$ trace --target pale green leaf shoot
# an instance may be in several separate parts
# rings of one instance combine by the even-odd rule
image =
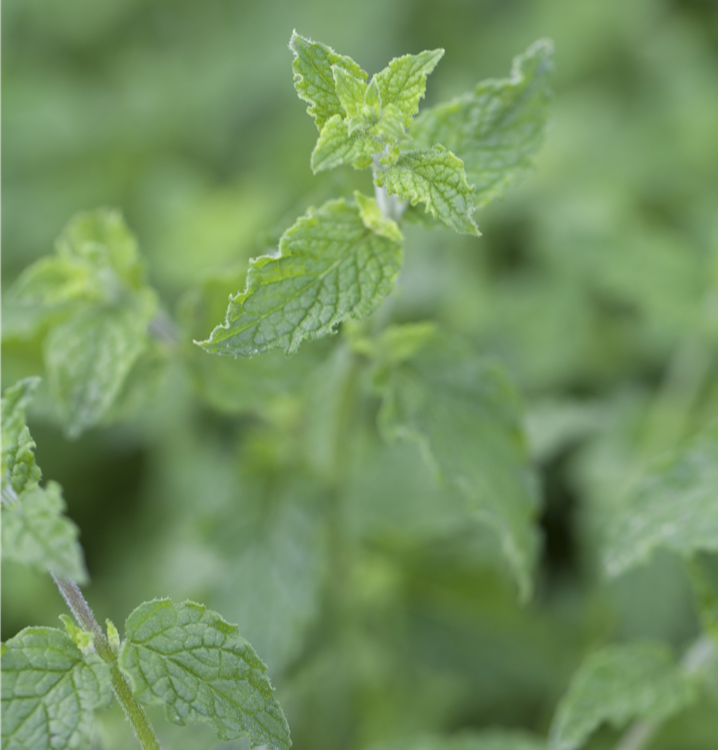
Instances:
[[[718,429],[714,429],[697,437],[683,448],[656,459],[643,476],[623,500],[612,509],[607,523],[604,553],[604,566],[609,575],[614,576],[647,560],[655,549],[664,548],[687,557],[698,551],[718,551]]]
[[[126,620],[126,637],[119,655],[119,666],[130,678],[135,698],[148,705],[165,705],[169,719],[179,724],[209,722],[220,738],[225,740],[248,736],[252,746],[263,745],[275,750],[286,750],[291,744],[288,727],[283,713],[273,694],[274,690],[265,674],[266,668],[247,641],[239,635],[237,626],[227,623],[219,615],[191,602],[176,605],[166,599],[141,604]]]
[[[331,68],[335,83],[335,90],[342,106],[347,116],[351,118],[361,114],[365,102],[367,86],[365,77],[355,75],[342,66],[334,64]]]
[[[78,528],[64,513],[66,508],[61,488],[56,482],[49,482],[45,488],[37,486],[22,493],[18,499],[2,505],[2,557],[37,568],[42,571],[46,570],[81,583],[87,580],[82,551],[78,541]]]
[[[481,208],[503,194],[507,187],[530,168],[532,160],[543,140],[551,94],[550,81],[552,70],[552,42],[541,40],[532,45],[525,53],[515,58],[510,79],[490,80],[478,84],[474,92],[448,103],[438,105],[423,112],[414,123],[411,133],[418,146],[427,147],[440,143],[462,159],[470,183],[474,185],[477,207]]]
[[[629,645],[608,647],[591,655],[577,671],[559,705],[551,731],[550,750],[577,750],[601,723],[607,721],[617,728],[621,728],[633,719],[661,721],[688,705],[694,698],[693,684],[683,675],[666,647],[657,643],[634,643]]]
[[[376,231],[363,217],[358,207],[342,199],[327,202],[318,209],[311,209],[284,233],[280,241],[278,255],[261,256],[251,262],[245,290],[231,298],[224,325],[217,326],[207,340],[197,343],[212,353],[249,356],[280,346],[289,354],[296,351],[302,340],[319,338],[332,332],[336,325],[349,318],[363,318],[375,310],[381,301],[392,289],[402,263],[402,244]]]
[[[466,500],[466,517],[491,529],[496,536],[523,598],[528,597],[531,589],[531,576],[538,549],[538,538],[534,523],[538,508],[536,481],[528,462],[527,448],[521,422],[521,409],[515,390],[499,365],[478,356],[470,346],[444,340],[438,333],[430,343],[425,340],[415,357],[392,369],[385,375],[385,398],[380,417],[386,435],[416,441],[441,478],[459,491]]]
[[[94,711],[108,706],[112,698],[109,668],[96,654],[82,654],[69,635],[56,628],[35,627],[25,629],[2,646],[2,745],[5,750],[70,750],[87,747],[90,739]]]
[[[54,327],[46,340],[45,356],[51,390],[59,403],[66,421],[68,434],[73,437],[100,422],[116,400],[131,369],[148,345],[147,330],[156,310],[156,297],[148,289],[146,294],[138,295],[134,304],[107,306],[92,308],[73,316],[63,323]]]
[[[289,43],[289,48],[295,56],[292,67],[294,74],[294,86],[300,98],[310,104],[307,111],[315,120],[316,126],[320,132],[328,119],[337,114],[343,117],[347,114],[336,88],[333,66],[343,69],[350,75],[362,81],[366,81],[367,75],[350,57],[339,55],[326,45],[301,36],[294,31]]]
[[[339,115],[334,115],[324,125],[311,156],[311,168],[316,173],[338,167],[347,163],[358,169],[365,169],[371,165],[373,154],[380,152],[383,148],[382,142],[378,139],[366,134],[362,131],[350,132],[350,124]]]
[[[427,212],[458,232],[475,235],[479,232],[471,216],[474,210],[474,192],[469,184],[461,160],[441,146],[434,146],[433,148],[407,152],[401,155],[395,165],[377,172],[375,177],[377,186],[384,188],[388,194],[393,194],[410,201],[413,206],[420,202],[425,205]]]
[[[26,425],[26,408],[39,381],[39,378],[25,378],[6,390],[2,398],[1,406],[2,428],[2,462],[1,467],[3,502],[11,501],[25,491],[37,486],[42,474],[36,463],[34,453],[36,445],[32,438]]]
[[[434,69],[444,54],[444,49],[438,49],[423,52],[417,55],[406,55],[392,60],[387,67],[375,76],[381,96],[382,107],[393,104],[402,112],[404,119],[404,126],[409,127],[412,123],[413,117],[418,113],[419,102],[425,95],[427,77]]]

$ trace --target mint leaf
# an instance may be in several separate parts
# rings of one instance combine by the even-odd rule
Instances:
[[[249,736],[252,746],[263,745],[278,750],[283,750],[291,745],[288,726],[265,673],[266,668],[247,641],[239,635],[237,627],[226,622],[217,614],[191,602],[174,605],[168,598],[142,604],[128,617],[125,628],[126,637],[119,655],[120,668],[130,676],[135,697],[146,705],[165,705],[169,719],[179,724],[207,721],[222,740]]]
[[[552,750],[574,750],[582,746],[587,738],[602,722],[607,721],[618,729],[634,718],[655,721],[660,721],[682,709],[694,699],[693,685],[681,673],[667,648],[660,644],[634,643],[629,645],[608,647],[591,655],[579,669],[572,680],[567,693],[560,702],[551,731],[550,746]]]
[[[372,164],[372,155],[382,150],[383,145],[380,141],[361,132],[350,133],[350,124],[338,115],[333,115],[324,125],[311,156],[311,167],[315,174],[345,164],[350,164],[358,169],[364,169]]]
[[[648,559],[656,548],[665,548],[687,557],[697,551],[718,551],[718,428],[697,437],[683,448],[656,459],[623,501],[610,511],[606,532],[606,540],[603,558],[608,575],[615,576]]]
[[[126,377],[148,344],[147,329],[156,309],[156,298],[148,289],[147,294],[138,297],[134,304],[92,308],[72,317],[52,329],[46,342],[45,358],[51,388],[61,407],[69,435],[75,437],[85,430],[99,423],[119,394]]]
[[[288,354],[295,352],[303,339],[314,339],[329,334],[338,323],[349,318],[361,318],[371,313],[391,290],[402,263],[402,244],[374,232],[363,220],[359,208],[342,199],[328,202],[318,209],[311,209],[281,236],[278,256],[263,256],[251,261],[245,291],[230,299],[225,323],[216,327],[208,340],[197,343],[212,353],[248,356],[282,346]]]
[[[362,111],[365,101],[367,88],[366,77],[359,76],[355,75],[344,68],[335,64],[331,68],[335,83],[335,90],[344,111],[348,117],[353,117],[359,115]]]
[[[387,67],[375,76],[381,96],[382,107],[392,104],[396,105],[403,114],[405,127],[409,127],[418,111],[419,102],[425,94],[427,76],[431,73],[444,54],[444,49],[425,51],[417,55],[406,55],[392,60]]]
[[[40,378],[24,378],[4,392],[1,403],[2,433],[2,459],[1,468],[3,499],[4,503],[8,485],[13,489],[8,500],[13,500],[12,493],[19,495],[23,492],[36,486],[43,474],[35,461],[34,451],[36,446],[26,425],[26,408],[38,383]]]
[[[2,557],[45,570],[50,570],[58,575],[82,582],[87,580],[82,552],[77,539],[79,533],[75,524],[63,514],[66,508],[60,485],[49,481],[45,489],[37,486],[22,493],[18,499],[2,506]]]
[[[346,113],[336,89],[335,79],[332,67],[339,67],[359,80],[366,81],[367,75],[351,58],[339,55],[330,47],[299,35],[294,31],[289,43],[289,48],[295,56],[292,66],[294,74],[294,86],[300,98],[310,104],[307,111],[315,120],[317,128],[321,131],[326,121],[334,115],[338,114],[344,117]]]
[[[480,234],[471,216],[474,209],[474,193],[468,183],[461,160],[441,146],[436,146],[430,149],[407,152],[401,155],[395,165],[376,173],[375,180],[378,187],[384,187],[389,194],[395,194],[410,201],[414,205],[419,202],[424,203],[427,211],[447,225],[459,232],[475,235]]]
[[[382,375],[385,396],[380,416],[382,425],[387,435],[416,441],[442,478],[453,486],[466,498],[466,516],[491,528],[496,535],[523,597],[527,597],[531,587],[531,573],[537,554],[537,535],[533,524],[538,508],[535,480],[529,465],[517,394],[499,365],[478,356],[469,346],[444,340],[438,334],[431,343],[425,342],[416,356]]]
[[[551,94],[549,84],[552,71],[552,45],[550,41],[542,40],[532,45],[524,54],[515,58],[510,79],[480,82],[473,93],[422,112],[415,122],[411,134],[419,146],[428,147],[440,143],[462,158],[469,182],[474,186],[477,207],[483,207],[502,194],[506,188],[527,170],[543,139]]]
[[[55,628],[35,627],[25,629],[2,646],[2,745],[5,750],[60,750],[84,747],[89,742],[94,711],[108,706],[112,698],[109,667],[95,654],[82,654],[69,635]]]
[[[498,729],[479,732],[465,732],[444,736],[423,736],[413,740],[378,744],[370,746],[369,750],[545,750],[546,746],[542,740],[524,732],[513,730],[502,730]]]

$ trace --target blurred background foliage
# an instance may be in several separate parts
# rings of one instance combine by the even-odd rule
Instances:
[[[716,345],[718,338],[718,4],[713,0],[367,0],[361,3],[213,0],[5,0],[3,19],[3,289],[30,263],[51,251],[54,238],[75,212],[102,205],[119,206],[136,233],[166,311],[178,322],[181,356],[172,358],[148,407],[117,424],[67,440],[47,400],[41,398],[30,422],[45,476],[63,483],[70,514],[79,525],[92,581],[86,590],[98,616],[120,623],[136,604],[157,596],[200,600],[237,622],[267,663],[299,749],[358,748],[423,732],[506,726],[545,734],[555,706],[580,658],[597,643],[657,637],[680,649],[697,633],[697,617],[683,570],[668,554],[612,582],[603,578],[597,557],[602,513],[647,459],[717,416]],[[368,176],[347,169],[314,178],[308,161],[317,133],[293,89],[287,40],[293,28],[355,58],[371,74],[399,54],[444,46],[447,53],[428,83],[427,104],[464,92],[482,78],[507,76],[512,58],[539,37],[551,37],[556,47],[555,100],[547,139],[531,177],[476,217],[484,236],[478,239],[408,225],[405,266],[396,290],[378,313],[385,322],[435,320],[505,362],[525,400],[531,451],[541,476],[543,549],[534,598],[524,606],[481,535],[451,522],[458,504],[408,447],[380,447],[375,434],[376,402],[364,399],[349,439],[327,428],[348,355],[339,338],[307,344],[289,361],[277,352],[247,362],[211,358],[189,344],[223,318],[227,295],[242,287],[247,260],[275,245],[279,235],[307,206],[370,184]],[[29,624],[56,624],[63,605],[49,578],[4,564],[2,606],[3,639]],[[718,704],[702,704],[672,722],[655,746],[669,750],[715,749]],[[42,372],[39,343],[9,332],[3,344],[3,388],[22,375]],[[110,712],[98,728],[96,747],[130,747],[129,728]],[[214,747],[209,729],[175,730],[164,726],[166,747]],[[333,502],[337,443],[345,453],[341,503]],[[590,747],[610,747],[616,732],[604,730]]]

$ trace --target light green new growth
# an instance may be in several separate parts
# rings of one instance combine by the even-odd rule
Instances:
[[[553,46],[549,40],[540,40],[515,59],[510,79],[486,81],[478,84],[474,92],[447,103],[436,106],[422,113],[414,123],[410,133],[417,145],[427,148],[438,142],[457,155],[463,162],[469,182],[474,186],[477,207],[481,208],[504,193],[507,187],[528,169],[543,139],[551,95],[550,86]]]
[[[78,541],[79,529],[64,513],[66,507],[60,486],[54,482],[48,482],[46,488],[36,487],[23,493],[14,503],[2,506],[2,557],[31,566],[41,571],[47,570],[79,582],[85,582],[87,578],[82,552]]]
[[[45,340],[45,363],[51,388],[61,407],[69,435],[74,436],[99,423],[112,407],[132,367],[149,345],[147,329],[157,310],[156,293],[145,285],[145,271],[134,239],[118,212],[106,208],[77,215],[59,236],[53,257],[42,259],[28,268],[19,278],[8,295],[10,308],[22,321],[22,336],[45,333],[45,325],[53,324]]]
[[[516,392],[499,366],[480,357],[468,346],[444,342],[438,334],[432,343],[423,346],[414,359],[389,371],[385,385],[385,398],[381,414],[381,422],[387,434],[416,441],[434,464],[440,476],[459,490],[466,499],[467,514],[494,531],[525,600],[531,591],[531,574],[538,550],[538,542],[533,522],[539,507],[534,477],[528,467],[526,446],[520,419],[520,410]]]
[[[694,699],[693,685],[680,670],[666,647],[656,643],[634,643],[629,645],[608,647],[590,656],[574,676],[567,693],[560,702],[551,731],[550,750],[575,750],[583,745],[588,736],[603,722],[607,721],[619,729],[634,718],[655,721],[662,720],[683,708]]]
[[[252,746],[265,745],[270,749],[284,750],[291,745],[288,726],[265,673],[266,668],[247,641],[239,635],[237,627],[226,622],[217,614],[191,602],[175,605],[167,599],[142,604],[126,619],[126,637],[119,655],[120,668],[130,677],[135,698],[148,705],[164,705],[171,720],[179,724],[205,721],[211,724],[221,739],[231,739],[248,736]]]
[[[387,220],[379,226],[374,209],[367,213],[368,198],[358,206],[341,199],[328,202],[318,209],[310,209],[280,239],[278,256],[261,256],[251,262],[245,291],[230,299],[225,323],[215,328],[207,341],[199,342],[208,352],[248,356],[281,346],[288,353],[294,353],[303,339],[313,339],[330,333],[337,324],[351,317],[360,318],[370,314],[392,289],[402,261],[402,246],[397,226]]]
[[[5,750],[69,750],[86,747],[89,742],[94,711],[106,707],[111,700],[109,667],[94,653],[83,654],[67,633],[54,628],[35,627],[25,629],[2,646],[2,745]]]
[[[2,400],[2,557],[80,581],[87,579],[81,548],[77,540],[78,530],[75,524],[63,514],[65,507],[60,486],[51,481],[44,490],[38,484],[42,474],[35,461],[35,444],[26,425],[26,407],[39,380],[35,378],[27,378],[8,388]]]
[[[606,534],[604,564],[609,575],[616,575],[646,560],[656,548],[662,547],[687,557],[698,551],[718,551],[718,429],[699,436],[685,447],[656,461],[623,501],[612,510]]]
[[[480,234],[471,216],[474,210],[474,192],[467,182],[462,161],[441,146],[435,146],[429,150],[411,151],[401,155],[395,165],[376,173],[376,184],[386,189],[387,193],[397,195],[410,201],[413,206],[419,202],[424,203],[427,211],[447,225],[459,232],[475,235]]]
[[[2,480],[3,503],[14,500],[13,493],[17,495],[36,486],[41,477],[41,471],[36,463],[34,453],[36,445],[31,437],[26,424],[26,408],[39,381],[39,378],[25,378],[6,390],[1,402],[2,442],[1,476]]]
[[[444,736],[422,736],[413,741],[393,742],[394,743],[372,745],[368,750],[545,750],[546,746],[543,741],[524,732],[513,730],[491,730],[479,732],[465,732]]]
[[[294,74],[294,85],[299,97],[310,104],[307,111],[315,120],[318,130],[322,130],[325,122],[334,115],[345,115],[336,87],[332,66],[340,67],[355,77],[366,82],[367,75],[351,58],[337,54],[330,47],[303,37],[294,31],[290,40],[289,47],[295,57],[292,67]]]

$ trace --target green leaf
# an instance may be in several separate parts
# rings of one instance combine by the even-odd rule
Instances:
[[[634,718],[652,721],[660,721],[682,709],[692,701],[695,695],[692,684],[681,673],[667,648],[661,644],[635,643],[629,645],[608,647],[591,655],[578,670],[559,706],[551,729],[550,746],[552,750],[574,750],[582,746],[586,739],[602,722],[607,721],[618,729]]]
[[[384,216],[375,199],[365,196],[358,191],[354,191],[354,196],[363,223],[376,234],[398,243],[402,243],[404,239],[402,234],[396,222]]]
[[[358,169],[364,169],[371,165],[373,154],[379,152],[383,149],[383,144],[379,140],[361,132],[350,133],[350,125],[339,116],[334,114],[324,125],[311,156],[311,166],[314,173],[332,169],[345,164],[350,164]]]
[[[294,74],[294,86],[300,98],[310,104],[307,111],[315,120],[317,128],[321,131],[326,121],[334,115],[340,115],[344,117],[346,113],[336,89],[333,66],[341,68],[355,78],[366,82],[367,75],[351,58],[339,55],[330,47],[299,35],[294,31],[289,43],[289,48],[295,56],[292,67]]]
[[[552,42],[541,39],[515,59],[510,79],[485,81],[477,85],[473,93],[422,112],[415,122],[411,134],[419,145],[427,147],[440,143],[462,158],[469,181],[474,185],[477,207],[483,207],[504,193],[508,186],[529,169],[531,162],[543,139],[551,94],[549,84],[552,71]]]
[[[521,423],[521,411],[516,392],[503,371],[498,365],[479,356],[469,347],[436,335],[431,343],[425,342],[415,358],[387,371],[383,376],[385,395],[380,420],[387,435],[416,441],[439,475],[465,496],[467,516],[491,528],[496,535],[523,597],[527,597],[531,588],[531,572],[536,559],[538,543],[534,522],[538,507],[535,479],[528,463],[527,449]]]
[[[349,318],[361,318],[371,313],[392,289],[402,261],[402,244],[374,232],[362,218],[360,210],[342,199],[328,202],[318,209],[311,209],[281,237],[278,255],[261,257],[251,261],[245,291],[231,298],[225,323],[216,327],[208,340],[198,343],[212,353],[248,356],[282,346],[288,354],[295,352],[303,339],[314,339],[329,334],[337,324]]]
[[[718,551],[718,432],[717,427],[700,435],[681,449],[667,454],[655,460],[623,501],[611,509],[607,524],[604,554],[604,565],[609,575],[614,576],[648,559],[656,548],[665,548],[684,556],[689,556],[698,551]]]
[[[545,750],[546,745],[542,740],[527,733],[514,730],[502,730],[498,729],[479,732],[465,732],[444,736],[423,736],[413,740],[372,745],[368,750]]]
[[[3,497],[5,501],[6,487],[11,487],[16,496],[26,491],[36,486],[43,474],[35,461],[34,453],[36,445],[32,438],[26,425],[26,407],[40,379],[31,377],[23,379],[5,391],[1,404],[2,430],[2,463],[1,468]]]
[[[375,177],[376,183],[379,187],[384,187],[389,194],[394,194],[411,201],[412,205],[421,202],[425,204],[427,211],[450,227],[459,232],[475,235],[480,234],[471,216],[474,209],[474,193],[468,183],[461,160],[441,146],[436,146],[430,149],[406,152],[400,156],[395,165],[385,170],[378,171]]]
[[[266,668],[247,641],[239,635],[237,626],[229,624],[217,614],[191,602],[174,605],[168,598],[142,604],[127,618],[126,637],[119,655],[120,668],[130,676],[135,697],[146,705],[165,705],[169,719],[179,724],[205,722],[211,723],[221,740],[249,736],[252,746],[262,745],[279,750],[290,747],[289,729],[281,709],[273,694],[274,690],[265,674]]]
[[[75,437],[85,430],[99,423],[119,395],[125,379],[148,344],[147,329],[156,309],[156,298],[148,289],[146,294],[137,297],[135,304],[92,308],[72,317],[52,329],[46,341],[45,358],[51,388],[61,407],[69,435]]]
[[[405,127],[409,127],[412,122],[413,116],[417,114],[420,100],[424,97],[426,86],[426,78],[433,70],[444,54],[443,48],[429,51],[425,51],[417,55],[406,55],[392,60],[387,67],[375,76],[380,91],[382,106],[385,107],[390,104],[396,105],[403,114]]]
[[[95,654],[83,655],[70,637],[56,628],[35,627],[25,629],[2,646],[2,737],[4,750],[59,750],[86,747],[89,742],[94,711],[108,706],[112,698],[109,667]]]
[[[347,116],[352,117],[359,115],[362,111],[365,102],[367,87],[365,77],[355,75],[340,66],[335,64],[331,68],[335,83],[335,87],[336,93]]]
[[[38,486],[24,492],[16,501],[2,506],[2,557],[44,570],[49,570],[61,576],[73,579],[81,583],[87,580],[82,551],[77,539],[79,533],[75,524],[63,514],[66,508],[61,488],[56,482],[48,482],[46,489]]]
[[[698,601],[698,607],[704,631],[710,635],[717,644],[718,642],[718,554],[698,553],[690,560],[689,571],[695,594]]]

